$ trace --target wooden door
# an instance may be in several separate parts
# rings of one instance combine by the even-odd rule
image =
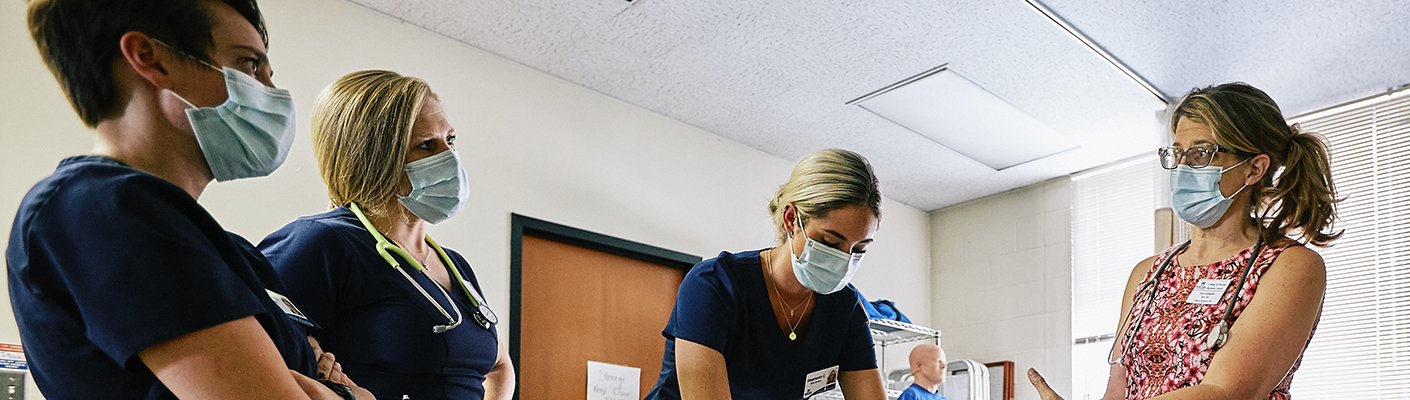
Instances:
[[[660,335],[674,306],[676,292],[686,271],[680,262],[672,262],[672,266],[543,238],[525,235],[520,242],[519,325],[517,346],[518,386],[519,398],[525,400],[569,400],[586,398],[587,360],[641,368],[640,393],[645,396],[658,378],[665,339]]]

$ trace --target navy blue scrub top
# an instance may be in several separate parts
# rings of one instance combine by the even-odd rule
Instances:
[[[447,288],[464,316],[464,324],[443,333],[432,333],[432,326],[450,323],[434,306],[375,250],[375,240],[351,211],[345,205],[329,212],[300,218],[268,236],[259,246],[290,290],[289,296],[323,329],[318,338],[323,349],[333,353],[347,376],[380,399],[400,400],[404,394],[415,400],[444,399],[480,399],[484,397],[483,381],[494,366],[498,355],[498,339],[492,325],[488,331],[475,323],[469,299],[458,282]],[[404,269],[454,318],[455,313],[434,282],[393,253]],[[445,249],[455,266],[478,292],[479,285],[467,262],[456,252]]]
[[[723,252],[716,258],[702,261],[693,267],[682,282],[672,314],[663,332],[666,342],[660,377],[645,399],[680,399],[674,356],[675,338],[684,339],[718,351],[724,356],[732,397],[738,399],[801,399],[806,374],[839,365],[841,371],[856,371],[876,368],[875,354],[866,315],[851,285],[835,293],[817,296],[812,318],[805,332],[800,326],[797,341],[790,341],[775,317],[769,297],[758,250],[735,254]]]
[[[310,376],[316,366],[305,329],[288,318],[265,291],[287,292],[266,260],[247,240],[225,230],[182,188],[105,156],[78,156],[62,161],[54,174],[40,181],[24,197],[13,225],[7,255],[10,297],[29,367],[40,390],[50,399],[176,399],[139,359],[140,351],[183,335],[253,315],[278,347],[287,367]]]

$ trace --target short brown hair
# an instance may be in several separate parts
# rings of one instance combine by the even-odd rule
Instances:
[[[211,61],[208,50],[213,44],[211,2],[218,1],[232,7],[254,27],[267,46],[267,34],[256,0],[32,0],[28,6],[27,24],[42,58],[56,78],[80,118],[90,127],[115,114],[123,100],[118,98],[118,87],[113,79],[112,62],[121,57],[120,38],[128,32],[142,32],[202,61]]]

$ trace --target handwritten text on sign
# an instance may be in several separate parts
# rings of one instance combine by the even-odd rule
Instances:
[[[640,368],[588,361],[587,392],[587,400],[640,400]]]

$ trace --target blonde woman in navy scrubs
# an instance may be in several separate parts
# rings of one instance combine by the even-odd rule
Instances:
[[[323,348],[336,355],[344,373],[381,399],[511,399],[515,373],[495,329],[496,317],[485,303],[471,266],[457,252],[438,246],[426,232],[427,225],[447,220],[463,207],[468,188],[460,157],[454,149],[455,136],[437,97],[423,80],[387,71],[361,71],[344,76],[325,89],[315,105],[312,134],[319,168],[334,208],[329,212],[300,218],[267,237],[259,247],[278,272],[293,298],[309,317],[324,328],[318,338]]]
[[[805,156],[795,167],[788,182],[781,187],[768,206],[781,245],[772,248],[735,253],[726,252],[693,266],[680,286],[675,307],[664,331],[666,345],[659,380],[645,399],[800,399],[835,388],[839,384],[846,399],[885,400],[885,393],[876,362],[866,316],[848,282],[861,261],[879,222],[881,197],[875,175],[866,159],[852,151],[824,150]]]

